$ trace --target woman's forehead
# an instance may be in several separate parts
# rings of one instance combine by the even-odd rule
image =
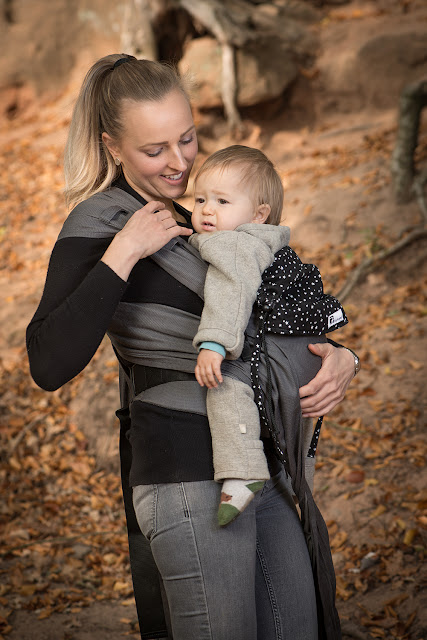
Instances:
[[[148,100],[136,102],[132,101],[124,101],[121,115],[125,134],[133,138],[138,138],[139,144],[155,144],[161,142],[169,142],[179,138],[194,127],[194,123],[189,102],[182,92],[178,90],[173,90],[162,99],[155,101]]]

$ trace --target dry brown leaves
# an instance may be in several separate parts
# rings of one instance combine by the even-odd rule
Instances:
[[[423,624],[422,592],[427,522],[427,495],[419,480],[425,471],[426,445],[422,436],[423,420],[418,386],[411,387],[411,378],[425,377],[425,354],[416,347],[425,332],[426,283],[416,277],[394,281],[388,286],[388,264],[384,264],[345,306],[351,321],[348,327],[333,337],[359,352],[364,368],[348,392],[346,403],[324,422],[318,455],[317,496],[328,523],[337,576],[338,605],[344,626],[350,620],[369,638],[421,640]],[[51,394],[38,390],[29,375],[24,344],[7,351],[0,364],[2,458],[0,476],[3,498],[0,515],[1,530],[0,631],[5,637],[13,624],[12,611],[29,609],[40,619],[60,611],[75,612],[97,600],[130,603],[132,593],[119,477],[98,470],[81,425],[76,425],[67,407],[79,384],[74,382]],[[4,212],[0,230],[0,273],[7,274],[21,284],[20,294],[11,291],[4,303],[16,307],[16,315],[24,295],[35,300],[40,293],[49,254],[64,216],[61,149],[55,146],[36,147],[33,139],[50,132],[49,123],[34,129],[32,136],[5,147],[0,163],[0,196]],[[356,150],[337,147],[312,153],[304,169],[286,171],[286,178],[291,184],[305,182],[313,189],[326,177],[331,189],[360,182],[369,208],[371,194],[390,180],[386,164],[374,161],[390,157],[395,131],[390,129],[362,137]],[[393,243],[392,232],[379,227],[358,243],[327,246],[304,257],[320,265],[327,290],[338,291],[349,274],[364,257]],[[417,152],[417,162],[427,157],[427,140],[425,135]],[[364,163],[370,167],[357,179],[350,170]],[[355,223],[356,213],[344,222],[349,226]]]
[[[132,594],[127,555],[127,539],[124,528],[121,491],[119,477],[96,470],[95,459],[88,450],[85,436],[73,422],[66,405],[74,388],[72,384],[58,392],[47,394],[39,389],[30,381],[24,350],[11,362],[2,362],[1,385],[5,391],[1,405],[3,418],[1,431],[2,447],[4,453],[0,475],[3,499],[1,507],[1,538],[2,560],[0,595],[1,613],[5,626],[12,610],[32,609],[39,618],[47,617],[54,611],[76,611],[96,600],[129,598]]]

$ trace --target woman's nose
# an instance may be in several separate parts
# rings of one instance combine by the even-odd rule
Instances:
[[[169,163],[170,167],[176,170],[181,171],[185,171],[187,168],[187,163],[185,159],[181,150],[179,148],[171,150],[171,155],[169,159]]]

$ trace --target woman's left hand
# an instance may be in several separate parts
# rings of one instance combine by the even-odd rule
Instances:
[[[354,357],[348,350],[334,346],[328,343],[309,344],[310,351],[322,358],[322,367],[316,376],[306,385],[300,388],[301,407],[303,417],[316,417],[327,414],[344,398],[347,389],[354,376]]]

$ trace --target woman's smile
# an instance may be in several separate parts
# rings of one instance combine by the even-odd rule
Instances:
[[[177,89],[172,91],[159,101],[124,102],[122,118],[125,125],[125,129],[119,141],[105,140],[113,156],[119,158],[125,179],[138,193],[148,200],[158,200],[164,202],[167,207],[171,207],[173,200],[183,195],[187,187],[188,180],[198,149],[197,138],[190,106],[187,99],[181,91]]]

